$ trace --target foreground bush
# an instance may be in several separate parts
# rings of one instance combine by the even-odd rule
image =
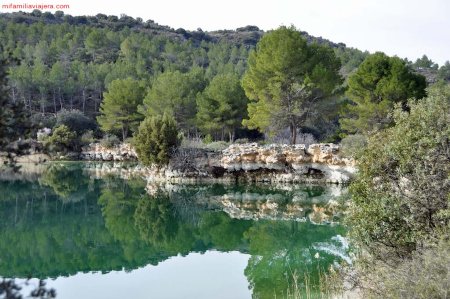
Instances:
[[[340,143],[341,147],[341,151],[344,156],[353,158],[357,156],[358,153],[362,151],[365,147],[367,143],[366,137],[363,135],[359,134],[355,134],[353,135],[349,135],[343,138]]]
[[[377,298],[381,297],[386,298],[447,298],[450,291],[450,240],[441,240],[437,245],[429,248],[419,250],[413,254],[411,258],[406,260],[398,265],[398,267],[388,267],[382,262],[377,263],[375,271],[371,273],[369,282],[367,280],[367,285],[372,286],[368,295],[370,297]]]
[[[160,116],[148,117],[140,124],[138,132],[134,139],[134,145],[140,161],[145,165],[153,165],[151,164],[161,165],[168,164],[171,152],[178,146],[180,142],[176,125],[174,118],[164,114],[164,116]]]
[[[449,205],[450,183],[450,97],[448,91],[444,90],[439,91],[433,90],[428,98],[418,101],[409,101],[410,112],[403,111],[399,105],[394,112],[395,126],[370,137],[366,148],[358,160],[359,176],[351,185],[352,205],[347,220],[351,229],[350,236],[360,254],[357,264],[362,285],[382,297],[407,298],[438,298],[437,293],[424,287],[423,294],[410,297],[400,293],[396,295],[389,292],[396,287],[387,288],[389,278],[393,280],[392,285],[404,283],[411,284],[421,279],[423,286],[428,285],[429,277],[447,275],[450,268],[449,260],[442,260],[447,273],[438,273],[439,268],[434,268],[433,273],[417,272],[410,279],[400,273],[413,275],[408,269],[418,269],[427,264],[431,267],[435,262],[428,263],[425,254],[433,251],[439,239],[449,239],[450,211]],[[379,274],[381,264],[386,275]]]

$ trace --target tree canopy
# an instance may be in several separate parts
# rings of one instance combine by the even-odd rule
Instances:
[[[135,131],[143,117],[138,111],[138,106],[142,104],[144,96],[145,89],[139,81],[130,78],[121,80],[119,79],[112,81],[107,92],[104,93],[104,100],[100,107],[101,115],[96,118],[103,131],[112,132],[121,131],[123,141],[129,136],[130,131]]]
[[[344,107],[340,121],[342,129],[352,133],[362,133],[366,134],[370,131],[385,128],[391,125],[393,120],[390,114],[395,103],[403,103],[404,109],[408,99],[413,98],[419,99],[425,96],[426,81],[422,75],[416,74],[406,65],[406,62],[397,57],[390,57],[380,52],[378,52],[367,57],[354,74],[348,78],[348,88],[346,94],[352,102]]]
[[[134,144],[140,161],[145,165],[150,165],[154,164],[159,165],[163,165],[169,163],[169,158],[173,150],[178,146],[180,141],[178,135],[177,126],[174,118],[166,113],[164,115],[148,116],[140,124],[139,129],[134,139]]]
[[[341,78],[339,74],[340,62],[331,49],[317,44],[308,44],[298,31],[294,28],[281,27],[264,35],[257,45],[256,50],[249,55],[248,68],[243,79],[243,86],[247,96],[251,101],[248,106],[248,119],[244,120],[244,125],[250,128],[268,132],[287,127],[290,128],[292,144],[296,142],[297,130],[310,114],[311,104],[319,99],[330,95],[341,82]]]
[[[214,77],[204,92],[197,97],[198,112],[197,113],[197,123],[201,131],[206,134],[217,135],[221,133],[229,134],[229,141],[233,140],[237,128],[241,126],[242,120],[246,115],[247,99],[241,85],[239,78],[236,74],[222,74]]]
[[[197,110],[196,103],[196,95],[204,89],[206,85],[203,72],[200,68],[196,68],[187,73],[182,73],[179,71],[171,71],[165,72],[155,78],[149,91],[143,102],[142,112],[150,116],[155,116],[167,113],[174,117],[180,129],[187,133],[195,127],[195,119]]]

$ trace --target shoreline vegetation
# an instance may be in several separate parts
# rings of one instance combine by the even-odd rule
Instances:
[[[1,13],[0,19],[0,152],[4,153],[2,167],[13,170],[1,175],[13,177],[28,153],[39,162],[50,160],[139,160],[135,167],[125,171],[120,162],[92,168],[99,173],[118,172],[125,177],[136,172],[146,178],[150,193],[152,183],[201,179],[270,183],[349,183],[349,206],[344,219],[353,256],[353,262],[323,276],[324,283],[333,291],[326,290],[319,296],[332,297],[335,293],[364,298],[446,298],[450,292],[450,245],[450,63],[439,66],[425,55],[414,62],[380,52],[368,53],[320,38],[315,38],[296,28],[283,26],[265,33],[255,26],[212,32],[177,30],[138,18],[99,15],[73,17],[62,12],[50,13],[36,10],[30,13]],[[304,286],[292,285],[286,294],[294,298],[309,298]]]

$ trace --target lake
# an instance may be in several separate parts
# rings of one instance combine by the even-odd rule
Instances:
[[[284,185],[232,185],[210,184],[184,185],[168,184],[148,185],[140,178],[122,178],[116,175],[96,171],[95,167],[87,167],[82,163],[50,163],[22,175],[4,176],[0,183],[0,277],[23,279],[28,277],[46,280],[48,287],[55,288],[59,298],[284,298],[297,287],[302,290],[305,286],[305,277],[313,293],[319,289],[321,275],[331,267],[348,258],[344,227],[339,224],[345,205],[341,198],[347,191],[338,186]]]

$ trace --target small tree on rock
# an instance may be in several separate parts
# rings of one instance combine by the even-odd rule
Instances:
[[[178,137],[178,131],[174,118],[166,114],[161,116],[146,117],[140,125],[137,133],[134,139],[134,144],[140,161],[145,165],[153,165],[151,164],[162,165],[167,164],[169,161],[171,151],[179,145],[180,141]]]

